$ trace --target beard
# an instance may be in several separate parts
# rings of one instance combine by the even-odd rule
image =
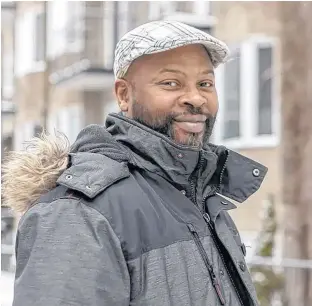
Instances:
[[[133,99],[132,118],[138,122],[152,129],[157,132],[162,134],[170,138],[176,143],[193,147],[201,148],[206,143],[208,143],[211,136],[216,118],[216,116],[208,115],[203,112],[202,108],[198,108],[188,105],[186,111],[182,113],[178,113],[172,112],[164,114],[156,111],[152,112],[143,105],[137,102],[136,99]],[[174,124],[175,118],[182,115],[204,115],[208,117],[205,123],[205,129],[203,134],[191,133],[183,140],[179,139],[176,132],[174,128]]]

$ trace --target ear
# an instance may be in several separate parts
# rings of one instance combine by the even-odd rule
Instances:
[[[131,90],[130,85],[126,80],[122,79],[117,79],[115,82],[115,93],[119,107],[122,112],[128,112],[131,95]]]

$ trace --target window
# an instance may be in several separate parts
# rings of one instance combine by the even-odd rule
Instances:
[[[216,21],[210,14],[210,1],[167,1],[161,2],[161,6],[159,15],[160,15],[158,19],[162,18],[166,20],[174,20],[185,23],[191,26],[196,27],[206,32],[210,32],[213,25]]]
[[[46,37],[44,32],[45,26],[45,17],[43,13],[40,13],[35,16],[35,31],[34,40],[35,38],[34,45],[34,61],[43,61],[45,58],[44,50],[45,50],[44,46]]]
[[[193,7],[197,5],[193,3],[195,2],[189,1],[176,1],[175,4],[175,11],[178,12],[192,13],[193,11]],[[201,2],[203,1],[199,1],[197,2]]]
[[[128,32],[132,20],[130,20],[131,14],[129,11],[130,7],[128,1],[108,1],[103,4],[103,30],[104,52],[104,67],[108,69],[112,69],[113,67],[114,55],[115,47],[117,43],[122,36]]]
[[[160,19],[167,15],[178,13],[187,13],[199,16],[199,15],[207,17],[210,12],[210,1],[149,1],[149,20],[155,20]]]
[[[84,14],[84,2],[80,1],[69,1],[68,4],[68,15],[67,22],[65,30],[66,32],[66,47],[67,45],[66,51],[71,52],[78,52],[83,49],[85,29],[84,25],[85,21]]]
[[[49,57],[54,58],[68,52],[80,52],[84,45],[85,17],[84,19],[85,1],[62,1],[58,0],[48,2],[48,53]]]
[[[107,1],[103,3],[103,30],[104,52],[104,67],[108,69],[113,69],[114,54],[114,50],[116,43],[116,25],[115,21],[116,17],[115,18],[116,3],[118,2],[111,1]]]
[[[224,137],[222,138],[226,139],[239,137],[240,133],[240,55],[237,51],[232,60],[228,62],[225,66],[224,71]]]
[[[21,16],[17,17],[15,32],[15,71],[16,75],[20,77],[26,74],[31,73],[42,71],[45,69],[44,57],[43,50],[44,36],[42,24],[43,22],[43,16],[35,10],[26,13]]]
[[[129,31],[129,2],[127,1],[121,1],[116,3],[118,3],[118,39],[119,39]]]
[[[13,38],[10,30],[10,33],[6,32],[1,32],[1,47],[2,45],[1,61],[2,65],[1,66],[1,96],[2,100],[10,101],[13,95],[14,89],[14,67],[13,44]],[[3,106],[3,102],[1,102],[1,106]]]
[[[248,40],[241,43],[239,47],[231,50],[231,60],[216,69],[216,84],[219,97],[219,112],[214,133],[214,141],[221,143],[232,148],[271,146],[276,146],[278,142],[279,126],[279,114],[278,110],[279,104],[274,73],[274,50],[275,40],[264,37],[253,37]]]
[[[261,45],[258,49],[258,103],[258,120],[257,135],[270,135],[272,132],[272,78],[272,47],[261,47]]]
[[[5,100],[9,100],[12,98],[14,90],[14,81],[13,60],[13,53],[8,52],[3,54],[1,70],[2,77],[1,79],[2,85],[1,83],[2,91],[2,98]]]
[[[65,51],[66,43],[66,32],[65,30],[67,22],[67,15],[68,1],[52,1],[48,3],[48,34],[49,32],[48,39],[48,53],[50,57],[55,57],[61,54]]]
[[[211,8],[210,5],[211,4],[210,1],[195,1],[194,4],[194,13],[199,16],[206,16],[206,17],[210,15]]]

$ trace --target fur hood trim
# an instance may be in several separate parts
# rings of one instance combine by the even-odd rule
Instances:
[[[17,151],[9,152],[5,158],[2,168],[2,190],[3,204],[9,207],[14,211],[18,213],[24,213],[39,199],[41,195],[56,187],[56,182],[61,173],[67,168],[69,151],[70,151],[70,143],[64,134],[55,131],[55,135],[50,135],[43,133],[38,137],[36,137],[26,142],[26,149],[23,151]]]

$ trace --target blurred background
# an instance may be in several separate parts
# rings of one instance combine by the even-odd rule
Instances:
[[[64,132],[72,143],[83,126],[93,123],[104,124],[107,113],[119,111],[113,93],[114,78],[113,73],[114,48],[117,42],[127,31],[148,21],[166,19],[181,21],[211,34],[226,42],[231,50],[231,60],[216,71],[220,108],[212,142],[226,146],[266,165],[269,171],[260,191],[231,213],[237,225],[246,248],[246,259],[254,279],[261,305],[312,306],[312,298],[312,157],[312,5],[307,2],[279,2],[153,1],[1,1],[1,145],[2,161],[6,151],[23,149],[23,143],[45,129],[52,133],[55,129]],[[19,218],[2,204],[1,211],[1,305],[11,305],[15,265],[14,248],[16,229]]]

